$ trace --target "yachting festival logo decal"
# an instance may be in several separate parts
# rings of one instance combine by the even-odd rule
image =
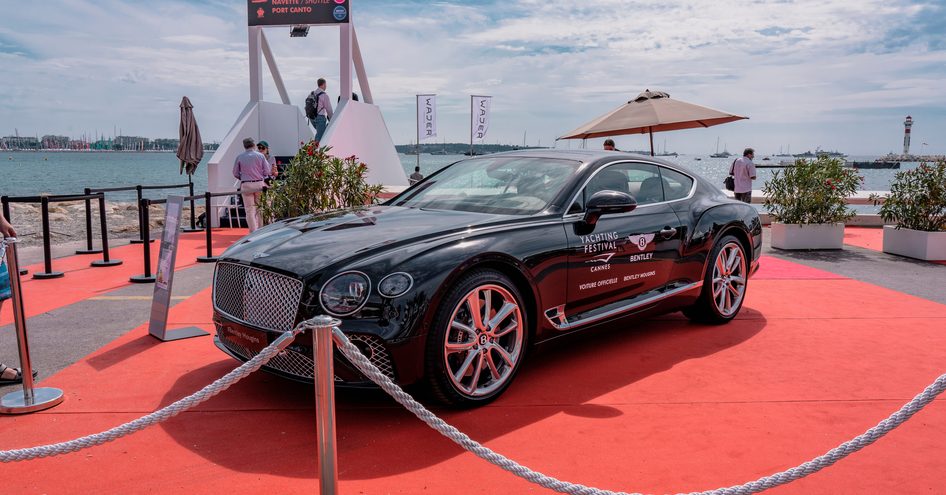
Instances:
[[[628,241],[632,244],[636,245],[640,251],[644,251],[653,240],[656,234],[652,233],[648,233],[650,234],[630,235],[628,237]]]
[[[610,259],[617,253],[613,252],[603,254],[594,256],[594,257],[585,261],[585,263],[603,263],[608,264]]]

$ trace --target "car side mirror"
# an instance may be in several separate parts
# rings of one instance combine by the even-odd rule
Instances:
[[[585,224],[591,226],[595,225],[600,215],[630,212],[637,207],[637,203],[633,196],[622,192],[610,190],[603,190],[593,194],[586,204],[585,213],[583,220]]]

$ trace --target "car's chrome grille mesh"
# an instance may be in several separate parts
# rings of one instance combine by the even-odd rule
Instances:
[[[314,378],[314,362],[309,348],[293,345],[270,360],[266,366],[297,377],[310,380]],[[349,339],[364,351],[370,349],[370,361],[389,377],[394,379],[393,366],[388,352],[379,339],[368,335],[348,335]],[[248,349],[244,346],[228,338],[222,333],[218,332],[218,337],[221,343],[234,353],[247,360],[255,356],[259,352]],[[342,381],[339,377],[335,375],[335,381]]]
[[[237,321],[262,329],[278,331],[287,331],[293,327],[303,291],[302,281],[253,267],[232,263],[217,263],[214,278],[213,302],[215,310]]]

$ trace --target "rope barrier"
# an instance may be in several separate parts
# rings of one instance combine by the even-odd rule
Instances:
[[[166,407],[138,419],[103,432],[60,443],[13,450],[0,450],[0,462],[5,463],[58,455],[77,451],[111,441],[171,418],[213,397],[257,370],[290,345],[298,334],[313,326],[310,319],[299,323],[294,329],[285,332],[253,358],[197,392],[177,401]]]
[[[559,480],[528,468],[482,445],[438,417],[405,392],[368,360],[336,326],[333,330],[333,337],[341,352],[359,371],[377,384],[394,399],[432,428],[475,455],[523,479],[558,492],[576,495],[632,495],[626,492],[615,492]],[[699,492],[692,492],[687,495],[747,495],[756,493],[800,479],[832,465],[847,456],[871,444],[904,422],[931,402],[946,389],[946,374],[943,374],[910,402],[868,431],[820,456],[793,468],[740,485]]]

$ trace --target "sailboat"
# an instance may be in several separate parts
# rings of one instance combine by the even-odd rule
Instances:
[[[727,146],[729,145],[724,146],[724,150],[723,152],[719,152],[718,147],[719,141],[719,137],[717,137],[716,149],[716,153],[710,155],[711,158],[727,158],[733,155],[726,150]]]
[[[670,152],[669,154],[666,150],[666,140],[665,138],[663,145],[663,152],[657,154],[657,156],[671,156],[676,157],[679,155],[675,152]]]

